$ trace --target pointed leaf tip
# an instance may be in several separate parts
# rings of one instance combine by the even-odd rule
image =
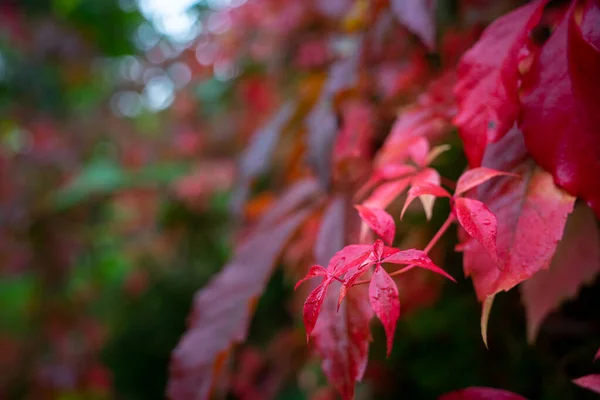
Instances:
[[[479,168],[474,168],[467,171],[462,174],[457,183],[454,197],[467,192],[475,187],[484,183],[490,179],[500,176],[509,176],[517,179],[520,175],[513,173],[500,171],[485,167],[477,167]]]
[[[487,329],[489,320],[489,317],[495,296],[496,295],[492,295],[485,298],[482,306],[481,323],[480,321],[481,335],[486,349],[488,349],[487,333]]]
[[[371,306],[373,310],[382,323],[386,332],[387,356],[391,354],[397,321],[400,315],[400,306],[398,288],[393,280],[381,265],[378,265],[375,270],[371,278],[371,282],[369,286],[369,297]]]

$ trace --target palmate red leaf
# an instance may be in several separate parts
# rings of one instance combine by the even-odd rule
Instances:
[[[383,239],[385,243],[391,245],[395,236],[396,227],[392,216],[382,209],[367,206],[355,205],[355,207],[358,211],[361,218],[375,233]]]
[[[597,179],[600,174],[600,110],[600,44],[600,4],[596,1],[573,1],[569,11],[550,38],[544,45],[528,71],[523,75],[522,94],[522,113],[520,119],[520,126],[524,134],[526,147],[535,161],[552,174],[556,183],[571,194],[583,198],[600,218],[600,186]],[[577,6],[585,4],[579,15],[581,19],[579,24]]]
[[[406,26],[409,30],[418,36],[429,49],[435,48],[435,0],[391,0],[391,9],[402,24]]]
[[[439,397],[439,400],[527,400],[525,397],[505,390],[485,387],[467,387],[469,388],[462,389],[449,393],[443,395]]]
[[[378,263],[371,278],[369,289],[369,296],[371,307],[384,326],[387,340],[387,356],[391,353],[397,321],[400,315],[400,304],[398,294],[398,289],[394,281],[384,269]]]
[[[496,216],[498,222],[496,246],[502,263],[501,269],[484,248],[473,239],[463,244],[463,262],[465,275],[472,277],[478,299],[482,301],[491,295],[503,290],[508,290],[543,269],[547,269],[558,243],[562,236],[567,217],[572,210],[575,199],[555,186],[550,175],[537,167],[527,154],[520,131],[514,129],[497,143],[489,145],[482,163],[487,167],[516,173],[521,179],[500,179],[486,182],[478,187],[476,198],[485,203]]]
[[[579,386],[597,393],[600,394],[600,374],[593,374],[581,377],[574,380],[572,382]]]
[[[341,286],[339,282],[333,280],[321,306],[320,314],[312,333],[316,349],[322,359],[322,367],[331,385],[337,389],[345,399],[353,398],[355,382],[362,379],[368,360],[368,349],[371,338],[369,324],[372,314],[365,288],[357,288],[348,294],[347,300],[338,311],[337,300],[337,292]],[[353,245],[342,248],[348,224],[346,209],[349,200],[344,196],[338,195],[330,203],[324,213],[322,225],[317,235],[315,254],[316,261],[322,264],[329,262],[328,270],[337,274],[340,270],[337,266],[355,262],[362,257],[367,258],[372,250],[372,245]]]
[[[488,208],[485,204],[477,200],[461,197],[455,198],[453,210],[460,224],[470,236],[479,242],[492,258],[492,259],[498,265],[498,254],[496,246],[497,226],[497,221],[496,217]]]
[[[517,175],[484,167],[478,167],[469,170],[462,174],[458,180],[454,194],[454,196],[458,196],[495,177],[502,176],[510,176],[515,177]]]
[[[454,121],[458,128],[469,163],[473,167],[480,166],[486,145],[492,141],[496,141],[509,131],[519,114],[519,102],[517,93],[519,53],[527,42],[530,31],[539,21],[546,1],[535,1],[499,18],[486,29],[477,43],[463,55],[458,67],[458,82],[454,90],[457,98],[459,111]]]
[[[557,248],[548,270],[541,271],[520,285],[521,296],[526,312],[528,338],[530,342],[535,340],[540,326],[548,314],[559,307],[562,302],[576,296],[583,284],[590,283],[600,272],[600,237],[596,220],[593,211],[584,204],[579,204],[568,218],[564,234]]]
[[[173,352],[170,367],[170,376],[167,390],[169,398],[180,400],[208,398],[215,382],[233,345],[245,339],[252,312],[251,303],[261,295],[270,276],[278,256],[285,244],[303,221],[309,216],[310,210],[306,209],[292,214],[275,225],[255,232],[243,243],[238,247],[232,259],[214,279],[195,295],[193,310],[190,316],[190,325]]]

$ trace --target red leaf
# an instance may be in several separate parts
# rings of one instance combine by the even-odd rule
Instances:
[[[371,277],[371,281],[369,287],[369,297],[371,306],[377,316],[381,321],[385,329],[387,340],[387,354],[389,358],[392,348],[397,321],[400,315],[400,304],[398,296],[398,289],[394,281],[384,269],[383,269],[380,264],[376,266],[375,271]]]
[[[388,244],[390,244],[394,241],[396,227],[392,216],[382,209],[367,206],[355,205],[355,207],[358,211],[361,218],[370,228]]]
[[[406,189],[411,181],[410,177],[396,181],[385,183],[375,189],[368,199],[362,203],[366,206],[380,208],[384,209]]]
[[[447,191],[438,185],[432,184],[427,182],[423,182],[418,185],[412,186],[408,193],[405,203],[401,212],[400,218],[402,219],[405,212],[408,207],[416,198],[421,196],[430,195],[438,197],[452,197]]]
[[[391,6],[392,10],[401,23],[407,27],[412,32],[418,36],[429,49],[433,49],[435,46],[435,1],[429,0],[391,0]]]
[[[373,246],[365,244],[359,244],[355,245],[350,245],[346,246],[341,250],[335,253],[329,262],[328,270],[335,274],[336,276],[345,274],[351,269],[361,264],[367,260],[372,252]]]
[[[487,144],[500,138],[510,130],[518,116],[519,104],[517,93],[519,52],[527,43],[529,32],[539,21],[546,1],[535,1],[499,18],[486,29],[477,43],[463,55],[458,67],[458,82],[454,90],[457,97],[459,111],[454,121],[458,128],[469,163],[473,168],[480,165]]]
[[[439,400],[527,400],[527,399],[517,394],[507,391],[499,389],[484,387],[471,387],[462,389],[440,396]]]
[[[471,169],[462,174],[457,183],[455,191],[453,196],[458,196],[483,183],[487,181],[492,178],[499,176],[510,176],[515,177],[516,175],[507,172],[499,171],[484,167],[479,167],[477,168]]]
[[[397,252],[381,260],[381,262],[397,264],[412,264],[422,268],[424,268],[442,275],[451,280],[455,281],[453,277],[436,265],[433,262],[426,253],[420,250],[412,249],[408,249]]]
[[[541,271],[520,285],[523,302],[526,310],[528,338],[532,342],[537,335],[540,326],[548,314],[559,307],[563,301],[575,297],[582,285],[589,283],[600,273],[600,237],[595,216],[592,210],[583,204],[579,204],[567,220],[565,231],[548,270]]]
[[[420,186],[424,184],[430,184],[439,186],[441,182],[441,178],[439,174],[436,169],[430,168],[426,168],[414,176],[411,183],[412,186]],[[422,194],[418,196],[424,208],[427,220],[430,220],[432,216],[432,213],[435,200],[435,195],[429,194]]]
[[[295,290],[304,282],[309,279],[319,276],[326,276],[328,275],[328,271],[323,267],[319,265],[314,265],[310,267],[309,271],[306,276],[297,282],[294,289]]]
[[[387,164],[382,167],[375,172],[375,174],[379,179],[384,180],[398,179],[410,174],[416,172],[416,168],[412,165],[400,164]]]
[[[597,353],[596,354],[594,358],[594,361],[598,361],[596,360],[600,359],[600,348],[599,348]]]
[[[473,240],[463,244],[464,267],[465,275],[472,278],[479,301],[502,290],[508,290],[517,284],[529,278],[539,271],[548,268],[558,242],[562,236],[567,216],[572,210],[574,199],[554,185],[551,176],[536,166],[528,156],[520,132],[515,129],[497,143],[489,145],[483,161],[485,166],[518,174],[522,179],[505,179],[486,182],[478,187],[477,196],[478,200],[483,201],[496,216],[498,223],[496,245],[499,257],[504,262],[500,268],[483,247]]]
[[[349,400],[353,398],[355,382],[362,380],[368,359],[368,349],[371,338],[369,324],[373,313],[370,306],[367,295],[363,287],[357,287],[348,295],[338,312],[337,305],[337,296],[334,289],[339,288],[339,283],[334,281],[321,309],[321,314],[313,332],[316,348],[323,360],[322,368],[329,381],[341,394],[343,398]]]
[[[593,374],[578,378],[572,381],[572,382],[581,387],[595,392],[600,394],[600,374]]]
[[[570,10],[534,60],[532,66],[523,76],[522,93],[522,114],[519,122],[525,138],[526,146],[534,160],[543,168],[551,173],[556,183],[573,195],[583,198],[600,218],[600,186],[597,179],[600,174],[600,103],[600,38],[600,6],[597,1],[587,1],[581,17],[581,26],[576,22],[577,6],[582,2],[573,2]]]
[[[454,207],[454,212],[460,224],[468,234],[480,243],[492,258],[497,265],[498,263],[498,254],[496,246],[497,226],[497,221],[496,217],[488,208],[485,204],[477,200],[459,197],[455,198]]]
[[[307,342],[308,342],[311,334],[316,323],[328,288],[332,282],[332,278],[324,278],[321,284],[320,284],[310,293],[305,302],[303,308],[303,320],[305,325]]]
[[[251,302],[261,295],[268,280],[282,248],[299,226],[309,216],[309,210],[294,213],[277,225],[255,232],[237,248],[234,257],[213,280],[196,294],[190,320],[190,325],[173,352],[170,368],[170,378],[167,391],[170,398],[181,400],[203,398],[208,398],[214,383],[223,366],[223,361],[234,344],[243,341],[246,336],[252,312]]]

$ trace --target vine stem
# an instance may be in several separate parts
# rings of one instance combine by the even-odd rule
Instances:
[[[442,236],[443,236],[454,221],[454,215],[455,214],[451,213],[438,231],[423,250],[427,255],[431,250],[437,243]],[[413,264],[406,267],[393,272],[388,275],[392,277],[400,275],[413,269],[418,266]],[[369,283],[370,279],[368,280],[360,280],[356,282],[353,286]]]

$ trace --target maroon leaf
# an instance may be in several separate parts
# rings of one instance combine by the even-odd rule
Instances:
[[[496,246],[497,226],[497,221],[496,217],[488,208],[485,204],[477,200],[459,197],[455,198],[454,207],[454,212],[458,221],[468,234],[480,243],[492,258],[497,265],[498,263],[498,255]]]
[[[247,198],[252,180],[266,171],[270,164],[271,156],[278,142],[280,136],[285,125],[292,116],[295,111],[296,107],[292,102],[287,102],[280,108],[270,120],[253,135],[249,145],[241,156],[239,169],[240,173],[239,182],[234,190],[232,204],[233,209],[238,212],[242,209],[243,205]]]
[[[579,204],[568,218],[563,237],[558,246],[548,270],[541,271],[520,285],[521,293],[526,312],[528,338],[532,342],[537,335],[540,325],[548,314],[559,307],[563,301],[575,297],[582,286],[587,283],[591,283],[600,272],[600,237],[595,216],[592,210],[583,204]]]
[[[429,0],[391,0],[391,6],[392,10],[401,23],[406,26],[409,30],[417,35],[429,49],[435,48],[435,1]]]
[[[568,13],[545,44],[529,69],[523,76],[522,93],[522,114],[520,118],[520,126],[524,134],[526,146],[534,160],[543,168],[551,173],[556,183],[573,195],[583,198],[600,218],[600,186],[597,179],[600,174],[600,103],[600,37],[600,6],[597,1],[586,1],[580,15],[577,7],[582,3],[574,1]],[[578,24],[577,15],[582,18]]]
[[[510,130],[518,116],[519,102],[517,93],[519,53],[527,42],[529,33],[540,19],[546,1],[535,1],[499,18],[486,29],[477,43],[463,55],[458,67],[458,82],[455,88],[459,111],[454,121],[458,128],[469,163],[473,167],[480,166],[486,145],[491,141],[496,141]]]
[[[398,289],[394,281],[384,269],[380,265],[376,265],[375,271],[371,277],[371,281],[369,287],[369,297],[371,306],[377,316],[381,321],[385,329],[387,340],[387,354],[389,358],[392,348],[397,321],[400,315],[400,304],[398,296]]]
[[[248,239],[238,247],[232,259],[210,283],[196,294],[192,313],[189,318],[190,325],[173,352],[170,368],[170,378],[167,390],[169,397],[180,400],[203,398],[208,398],[215,381],[220,373],[224,360],[233,345],[245,339],[252,312],[251,303],[261,295],[270,276],[276,261],[283,247],[302,222],[308,217],[310,210],[304,210],[291,215],[276,225],[253,233]]]
[[[507,172],[499,171],[484,167],[476,167],[478,168],[471,169],[462,174],[457,183],[455,193],[454,191],[454,196],[458,196],[487,181],[492,178],[499,176],[510,176],[515,177],[516,175]]]
[[[574,380],[572,382],[581,387],[595,392],[600,394],[600,374],[593,374],[581,377]]]
[[[499,257],[503,262],[500,269],[495,261],[483,247],[473,239],[463,244],[463,262],[465,275],[472,277],[478,299],[482,301],[489,296],[503,290],[508,290],[541,270],[548,268],[557,245],[562,236],[567,216],[572,210],[574,198],[555,186],[550,175],[542,170],[529,158],[525,149],[522,136],[518,130],[514,129],[497,143],[489,145],[482,164],[490,168],[516,173],[521,179],[500,179],[486,182],[478,187],[476,198],[487,205],[498,221],[496,245]]]
[[[367,206],[355,205],[355,207],[358,211],[361,218],[370,228],[388,244],[390,244],[394,241],[396,227],[392,216],[382,209]]]
[[[517,394],[507,391],[499,389],[484,387],[471,387],[462,389],[440,396],[439,400],[527,400],[527,399]]]

